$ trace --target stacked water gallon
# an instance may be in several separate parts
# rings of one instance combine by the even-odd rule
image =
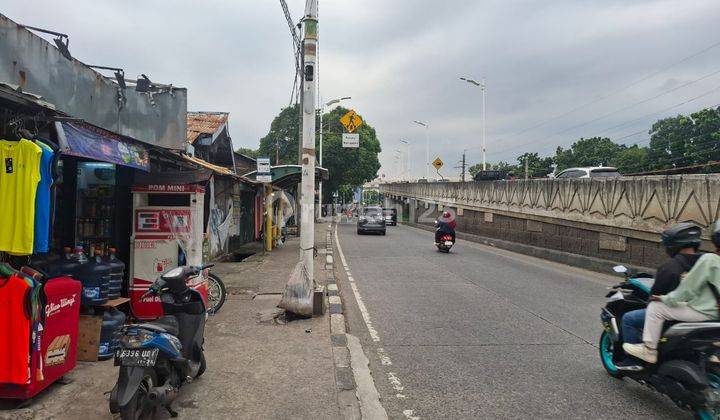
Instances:
[[[118,339],[115,333],[117,329],[124,325],[126,318],[125,314],[115,308],[109,308],[103,315],[103,319],[100,337],[100,341],[98,351],[98,358],[101,360],[105,360],[111,358],[114,354],[115,349],[117,349],[119,345]]]
[[[110,266],[109,293],[109,299],[119,298],[122,292],[123,280],[125,268],[125,264],[123,262],[116,258],[116,248],[109,248],[109,254],[104,258],[104,262]]]
[[[84,306],[97,306],[105,304],[108,300],[110,281],[110,265],[103,262],[99,254],[89,259],[85,255],[82,247],[76,247],[73,257],[79,264],[73,273],[73,277],[81,281],[83,288],[83,293],[81,303]]]

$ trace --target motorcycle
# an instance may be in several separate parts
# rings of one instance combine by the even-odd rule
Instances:
[[[663,335],[658,347],[658,364],[646,364],[641,370],[629,370],[619,369],[615,363],[627,357],[622,348],[623,341],[620,321],[626,312],[647,307],[653,280],[651,276],[643,273],[635,273],[622,266],[616,266],[613,270],[626,276],[624,281],[610,288],[607,304],[601,311],[601,319],[603,330],[600,338],[599,349],[601,362],[607,373],[614,378],[628,377],[667,396],[680,407],[692,411],[697,419],[720,419],[720,367],[717,363],[717,356],[720,352],[720,322],[715,321],[697,322],[665,322]]]
[[[204,333],[207,311],[201,294],[185,285],[188,280],[214,265],[177,267],[161,275],[150,287],[143,297],[159,296],[165,315],[154,321],[123,326],[118,332],[120,345],[115,354],[115,365],[120,367],[118,379],[110,394],[110,411],[114,414],[119,413],[122,420],[152,419],[160,406],[164,407],[174,418],[177,414],[170,407],[182,385],[202,375],[207,367],[203,349]]]
[[[454,244],[454,241],[452,235],[448,233],[439,234],[439,238],[438,235],[439,226],[436,230],[436,240],[435,245],[441,253],[442,252],[449,253],[451,248]],[[439,225],[437,221],[435,221],[435,226]]]

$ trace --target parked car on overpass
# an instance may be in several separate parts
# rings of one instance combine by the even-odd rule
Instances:
[[[575,168],[569,168],[562,171],[555,176],[555,178],[598,178],[603,177],[605,178],[622,176],[615,167],[577,167]]]

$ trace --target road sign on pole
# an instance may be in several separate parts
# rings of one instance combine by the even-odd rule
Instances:
[[[344,116],[340,118],[340,122],[345,128],[349,133],[353,133],[363,122],[359,115],[356,114],[354,110],[351,110],[344,115]]]
[[[438,157],[432,163],[432,164],[438,171],[443,165],[443,164],[442,160]]]
[[[264,157],[258,157],[256,160],[257,165],[256,180],[263,183],[268,183],[272,182],[270,158]]]
[[[343,133],[342,136],[342,146],[345,148],[359,148],[359,141],[360,143],[359,133]]]

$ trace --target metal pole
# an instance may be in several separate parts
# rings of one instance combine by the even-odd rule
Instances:
[[[482,162],[483,170],[486,170],[486,105],[485,94],[486,88],[485,83],[485,79],[483,78],[481,83],[482,95]]]
[[[317,28],[318,24],[317,8],[318,0],[306,0],[305,14],[304,18],[303,61],[302,76],[304,80],[303,93],[303,106],[302,110],[303,120],[302,153],[302,168],[301,239],[300,244],[302,261],[311,282],[314,281],[313,259],[314,237],[314,200],[315,178],[315,138],[316,98],[316,54],[318,42]]]
[[[430,163],[429,160],[429,125],[425,125],[426,131],[426,180],[430,181],[429,180]]]
[[[322,167],[323,163],[323,122],[324,104],[320,98],[321,105],[320,106],[320,113],[319,122],[320,126],[319,143],[319,149],[320,147],[319,156],[319,166]],[[322,193],[323,181],[322,183],[322,176],[319,182],[318,192],[319,194],[319,203],[317,215],[318,220],[322,215],[323,197]]]

